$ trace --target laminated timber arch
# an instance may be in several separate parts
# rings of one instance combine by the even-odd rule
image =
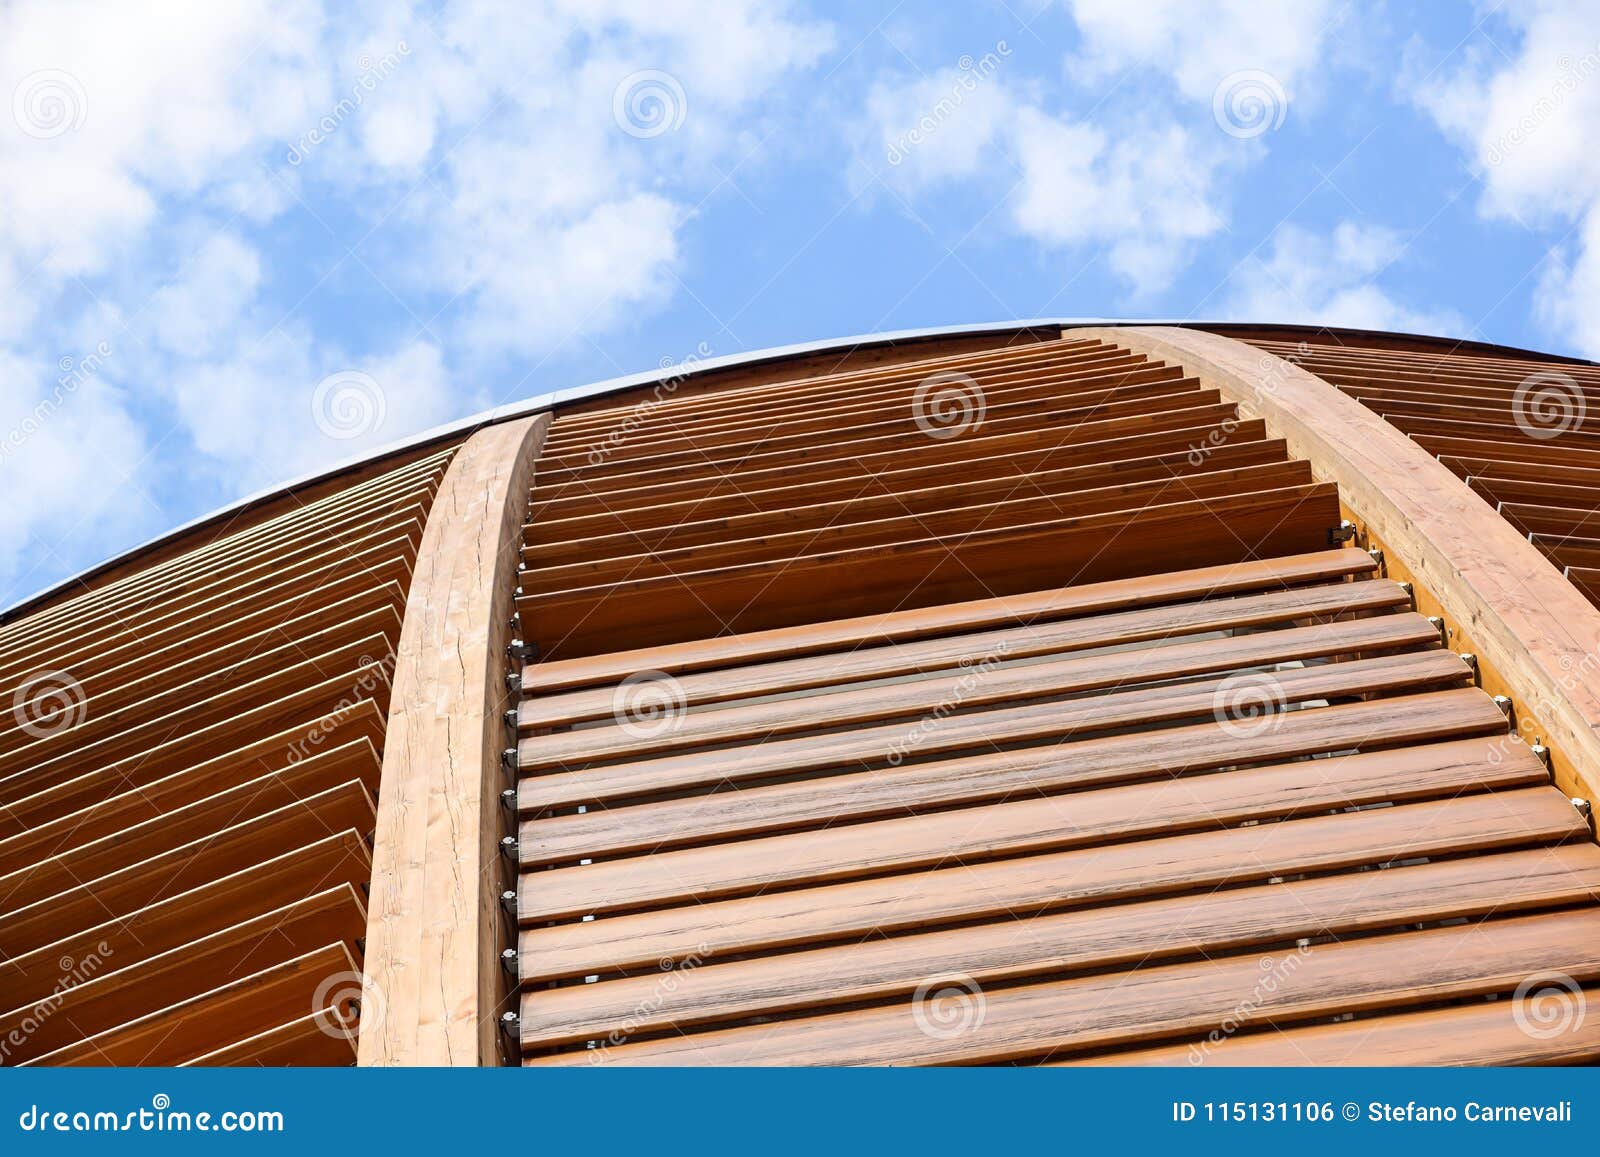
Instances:
[[[504,936],[499,900],[499,796],[505,735],[502,713],[510,701],[505,679],[518,539],[535,456],[552,419],[545,413],[483,428],[469,437],[449,465],[424,530],[400,636],[377,813],[365,976],[381,996],[381,1015],[360,1037],[360,1063],[367,1065],[477,1065],[498,1063],[497,1027],[505,985],[498,952]]]
[[[1370,548],[1383,550],[1391,575],[1414,582],[1421,609],[1443,618],[1455,650],[1476,654],[1487,690],[1513,700],[1519,733],[1550,748],[1558,785],[1570,794],[1591,800],[1600,798],[1600,612],[1518,529],[1498,514],[1441,461],[1381,415],[1381,409],[1360,402],[1290,359],[1219,334],[1174,327],[1093,327],[1065,331],[1076,337],[1101,336],[1183,367],[1287,440],[1292,453],[1311,462],[1322,478],[1338,483],[1344,506]]]

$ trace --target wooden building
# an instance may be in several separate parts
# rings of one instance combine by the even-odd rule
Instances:
[[[1515,350],[1396,335],[1262,326],[1034,324],[869,338],[732,359],[564,393],[480,417],[220,512],[27,601],[0,624],[0,1063],[36,1065],[1550,1064],[1600,1058],[1600,857],[1589,812],[1600,770],[1600,425],[1600,366]]]

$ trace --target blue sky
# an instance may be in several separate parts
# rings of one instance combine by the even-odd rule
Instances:
[[[0,604],[11,601],[242,494],[501,402],[683,360],[863,332],[1048,316],[1146,316],[1301,321],[1419,330],[1600,357],[1600,0],[1474,4],[1108,0],[941,4],[565,0],[340,6],[313,0],[141,5],[7,0],[0,24],[0,244]]]

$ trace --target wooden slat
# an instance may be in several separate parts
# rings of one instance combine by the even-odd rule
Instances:
[[[217,987],[241,975],[249,975],[297,957],[331,942],[359,940],[365,926],[365,910],[354,888],[344,884],[275,911],[262,914],[127,967],[118,967],[114,955],[109,962],[112,970],[58,992],[43,1008],[30,1005],[0,1015],[0,1032],[17,1042],[7,1058],[15,1064],[68,1045],[73,1041],[105,1031]]]
[[[33,1065],[86,1066],[175,1065],[205,1056],[233,1042],[268,1031],[315,1008],[318,989],[331,977],[359,976],[359,967],[345,944],[332,944],[280,965],[276,965],[108,1031],[81,1040],[26,1063]]]
[[[940,710],[940,727],[957,708],[966,713],[981,706],[1104,690],[1099,707],[1138,684],[1289,662],[1307,662],[1328,657],[1427,646],[1437,641],[1437,629],[1421,616],[1409,612],[1186,642],[1014,666],[968,666],[968,670],[895,684],[833,690],[804,697],[686,714],[665,728],[644,730],[624,725],[594,727],[527,738],[519,744],[519,764],[524,771],[577,767],[586,763],[639,758],[702,746],[753,740],[765,743],[792,732],[854,726]],[[1004,639],[994,647],[968,656],[978,664],[1014,658]],[[1076,703],[1061,705],[1063,720],[1070,720]]]
[[[525,812],[614,801],[661,792],[746,783],[767,776],[812,770],[865,767],[973,748],[1085,734],[1120,727],[1225,716],[1236,676],[1164,686],[1145,687],[1060,702],[1000,708],[944,717],[928,729],[883,723],[838,733],[778,739],[751,746],[675,755],[527,777],[519,784],[518,807]],[[1455,654],[1432,651],[1282,670],[1254,678],[1247,699],[1274,701],[1259,708],[1288,716],[1285,706],[1305,701],[1443,685],[1470,679],[1471,671]],[[1017,763],[1033,763],[1042,757],[1030,749],[1004,755]],[[1273,719],[1258,729],[1278,729],[1286,720]],[[929,765],[913,762],[901,770],[916,772]],[[1245,729],[1236,723],[1223,729],[1236,734]],[[1053,750],[1064,755],[1073,745],[1057,745]]]
[[[61,856],[71,864],[71,879],[89,878],[273,810],[357,778],[375,795],[378,788],[378,756],[370,740],[361,739],[316,753],[263,776],[251,778],[174,807],[163,807],[162,795],[142,789],[124,793],[86,812],[74,813],[0,841],[0,864],[34,867],[47,857]],[[0,895],[4,895],[4,877],[0,877]]]
[[[1508,991],[1530,974],[1557,970],[1581,982],[1600,978],[1600,909],[1588,909],[1372,938],[1281,954],[1296,963],[1276,988],[1266,992],[1259,955],[1140,969],[1135,985],[1122,973],[986,992],[983,1017],[967,1032],[932,1035],[921,1030],[909,1004],[815,1017],[786,1024],[780,1033],[764,1025],[620,1044],[607,1049],[607,1061],[620,1064],[808,1064],[981,1063],[1048,1055],[1057,1049],[1094,1047],[1208,1030],[1236,1012],[1242,997],[1253,996],[1253,1014],[1261,1023],[1277,1024],[1333,1013]],[[582,1051],[525,1061],[531,1064],[594,1064]]]
[[[953,441],[923,438],[892,450],[811,465],[801,474],[780,466],[695,478],[671,477],[647,481],[621,479],[606,486],[540,486],[532,492],[528,526],[604,516],[627,518],[670,504],[681,510],[714,512],[716,502],[745,511],[760,511],[778,493],[790,494],[796,487],[820,500],[877,488],[897,488],[993,474],[1023,476],[1041,470],[1103,468],[1153,455],[1189,454],[1198,446],[1262,441],[1267,436],[1263,422],[1238,419],[1230,407],[1204,407],[1150,420],[1142,431],[1106,430],[1097,424],[1069,429],[1027,429],[986,437],[980,429]]]
[[[696,465],[707,458],[791,452],[834,440],[862,441],[886,432],[919,433],[927,418],[917,413],[914,388],[876,395],[866,404],[849,405],[833,398],[820,407],[815,399],[799,421],[781,413],[715,426],[704,424],[687,431],[653,430],[632,435],[606,448],[604,455],[594,454],[592,444],[552,450],[539,458],[538,470],[556,481],[606,470],[647,470],[673,461]],[[1082,372],[1026,374],[1017,379],[979,383],[984,398],[984,425],[1026,415],[1050,422],[1071,421],[1075,415],[1138,400],[1195,392],[1196,383],[1184,380],[1179,370],[1138,359],[1125,358]]]
[[[359,784],[370,797],[376,789],[377,769],[371,752],[358,744],[297,764],[310,770],[304,778],[294,777],[286,784],[275,775],[251,782],[118,832],[66,848],[43,859],[16,858],[17,869],[0,878],[0,895],[8,906],[20,907],[37,900],[113,874],[139,862],[163,856],[179,848],[194,848],[221,832],[262,819],[301,804],[320,800],[351,782]]]
[[[1202,566],[1220,565],[1249,557],[1310,552],[1326,545],[1329,530],[1339,522],[1337,489],[1319,484],[1220,500],[1173,503],[1136,512],[1116,512],[960,536],[959,541],[921,540],[699,573],[690,587],[678,575],[519,600],[518,606],[531,633],[550,654],[566,657],[610,648],[619,634],[645,646],[693,635],[768,629],[811,617],[819,592],[828,592],[831,614],[847,616],[968,599],[982,592],[1003,596],[1059,583],[1062,567],[1050,560],[1067,559],[1072,583],[1134,577],[1166,569],[1175,556]]]
[[[1582,1014],[1573,996],[1570,1013],[1562,1012],[1561,995],[1551,992],[1552,1006],[1571,1028],[1557,1033],[1530,1033],[1527,1007],[1513,997],[1411,1013],[1362,1017],[1346,1023],[1264,1031],[1209,1041],[1106,1053],[1050,1063],[1065,1066],[1095,1065],[1216,1067],[1337,1066],[1379,1067],[1529,1065],[1580,1065],[1600,1060],[1600,1017]],[[1591,1002],[1598,998],[1591,991],[1582,999]]]
[[[1438,864],[1177,897],[1105,909],[1095,908],[887,939],[871,938],[851,944],[726,963],[713,960],[679,972],[669,990],[655,974],[523,994],[520,1029],[524,1047],[545,1047],[611,1035],[687,1030],[710,1022],[910,995],[926,978],[959,973],[984,986],[1056,972],[1136,966],[1174,956],[1212,956],[1293,938],[1345,935],[1403,925],[1600,899],[1600,847],[1582,846],[1503,853]]]
[[[1361,806],[1389,791],[1391,775],[1370,757],[1348,757],[1367,761],[1365,768],[1335,763],[1336,780],[1311,775],[1315,768],[1264,769],[1191,782],[1189,796],[1215,808],[1206,818],[1219,829],[1172,835],[1194,824],[1194,812],[1176,811],[1171,825],[1095,833],[1111,841],[1130,834],[1158,837],[999,860],[963,862],[958,850],[948,864],[911,873],[522,930],[518,945],[530,983],[656,966],[660,960],[737,958],[739,954],[980,919],[1027,918],[1039,912],[1313,872],[1524,845],[1588,839],[1587,826],[1565,797],[1546,786],[1455,796],[1444,793],[1480,786],[1476,779],[1453,780],[1448,764],[1409,784],[1410,790],[1445,794],[1439,800],[1322,815],[1325,808]],[[1148,789],[1110,789],[1128,803],[1161,805],[1160,791]],[[1104,813],[1093,799],[1084,799],[1090,822]]]
[[[372,698],[357,698],[323,715],[311,712],[294,725],[259,739],[249,740],[223,754],[173,771],[164,755],[176,748],[181,754],[182,740],[154,751],[136,766],[125,764],[108,769],[95,769],[61,784],[0,807],[0,836],[8,837],[93,808],[120,795],[143,796],[151,807],[180,807],[214,793],[216,784],[233,782],[275,770],[304,756],[306,749],[332,749],[348,743],[366,741],[376,748],[383,740],[384,720]]]
[[[321,1010],[182,1063],[179,1067],[337,1067],[354,1064],[356,1057],[356,1032],[335,1010]]]
[[[677,498],[650,505],[609,508],[570,517],[556,517],[554,510],[523,526],[524,541],[533,549],[607,535],[661,536],[664,541],[676,536],[679,525],[732,519],[773,511],[797,511],[868,501],[881,502],[914,493],[919,503],[930,505],[943,496],[1038,484],[1059,489],[1171,477],[1205,468],[1222,469],[1286,460],[1281,440],[1248,437],[1242,425],[1228,441],[1198,463],[1192,447],[1206,432],[1162,434],[1118,455],[1119,443],[1088,461],[1059,462],[1048,452],[971,459],[957,464],[882,470],[847,478],[814,480],[803,474],[769,489],[747,489],[717,497]]]
[[[920,869],[954,858],[976,859],[1081,845],[1116,836],[1256,817],[1279,783],[1294,793],[1328,779],[1330,794],[1313,794],[1330,808],[1438,793],[1441,782],[1467,787],[1527,786],[1547,780],[1547,771],[1520,741],[1501,738],[1344,756],[1269,768],[989,805],[987,810],[964,809],[764,838],[760,843],[726,844],[525,874],[519,883],[519,913],[523,923],[636,907],[682,898],[702,900],[796,882],[840,880],[882,871]],[[1154,748],[1138,734],[1091,742],[1043,767],[1054,774],[1031,791],[1060,786],[1075,774],[1079,783],[1096,784],[1292,756],[1310,750],[1342,751],[1380,735],[1395,742],[1416,742],[1465,732],[1494,706],[1470,691],[1416,697],[1400,714],[1388,702],[1317,711],[1317,735],[1291,736],[1286,726],[1215,755],[1204,750],[1205,729],[1192,728],[1173,745]],[[1026,770],[1010,783],[966,789],[980,798],[1003,799],[1011,788],[1030,790]],[[959,781],[950,775],[931,777],[926,796],[961,796]],[[848,778],[831,782],[834,797],[849,814],[849,792],[875,788]],[[781,797],[800,785],[780,785],[763,791]],[[753,802],[760,815],[769,800],[758,797]],[[747,825],[757,830],[769,821],[758,817]],[[912,795],[904,806],[927,806]],[[1234,788],[1246,795],[1229,803]],[[888,801],[873,806],[883,815]]]
[[[960,536],[1018,526],[1204,500],[1230,500],[1240,495],[1271,492],[1311,484],[1311,471],[1302,463],[1282,462],[1080,490],[1064,494],[1033,486],[1009,486],[997,499],[982,504],[965,498],[935,509],[916,509],[914,496],[896,496],[869,517],[858,519],[853,511],[841,511],[819,523],[795,528],[766,514],[739,521],[733,527],[684,527],[689,543],[640,544],[632,534],[572,544],[577,554],[565,560],[529,557],[530,569],[522,575],[522,586],[532,596],[577,586],[592,587],[610,579],[631,581],[854,549],[882,543],[933,538],[958,540]]]
[[[0,962],[0,1003],[9,1008],[41,1000],[62,980],[62,961],[73,961],[67,972],[125,967],[162,952],[182,947],[192,940],[307,897],[338,883],[365,888],[370,876],[370,857],[364,835],[347,829],[198,887],[163,899],[132,913],[74,933],[27,953]]]
[[[166,897],[251,867],[275,856],[351,827],[364,833],[372,828],[374,809],[371,797],[359,780],[343,785],[110,874],[0,914],[0,932],[10,950],[20,953],[108,919],[127,916]]]
[[[1000,657],[1010,660],[1104,646],[1144,643],[1206,632],[1255,628],[1294,621],[1391,610],[1409,603],[1410,596],[1395,582],[1376,580],[1358,583],[1340,583],[1046,622],[977,633],[908,641],[683,676],[671,688],[674,698],[686,709],[733,699],[794,692],[844,683],[965,667]],[[615,716],[618,689],[603,687],[527,698],[519,707],[519,728],[529,731]]]
[[[941,635],[1023,623],[1035,624],[1076,616],[1161,606],[1193,599],[1276,590],[1370,574],[1377,566],[1366,553],[1353,549],[1341,549],[1155,574],[1135,579],[1079,585],[814,624],[566,660],[544,661],[523,667],[522,682],[530,726],[539,726],[539,704],[560,691],[616,681],[643,670],[682,675],[702,670],[790,659],[837,649],[892,643],[904,644]],[[587,708],[582,715],[553,716],[553,721],[590,716]]]

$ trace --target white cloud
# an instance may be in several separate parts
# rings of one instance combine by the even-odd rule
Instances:
[[[1600,355],[1600,152],[1594,144],[1600,133],[1600,28],[1594,20],[1594,4],[1579,0],[1545,0],[1503,11],[1514,35],[1494,29],[1495,48],[1476,47],[1431,70],[1415,51],[1404,88],[1460,146],[1484,183],[1480,209],[1488,218],[1517,221],[1533,227],[1573,228],[1572,238],[1554,254],[1538,285],[1538,309],[1549,325],[1589,355]]]
[[[1194,243],[1219,231],[1224,221],[1213,190],[1215,172],[1227,159],[1221,142],[1197,136],[1178,123],[1121,112],[1101,123],[1078,121],[1047,113],[1031,91],[992,74],[965,88],[960,72],[950,70],[907,83],[880,82],[870,93],[856,135],[856,163],[910,202],[953,183],[966,183],[1007,206],[1003,215],[1017,232],[1047,247],[1093,246],[1106,249],[1109,269],[1142,295],[1165,289],[1190,257]]]
[[[126,396],[107,380],[117,355],[109,346],[97,351],[91,347],[70,363],[27,358],[0,348],[0,475],[5,481],[5,499],[0,508],[0,590],[17,583],[19,595],[46,585],[46,579],[83,562],[82,543],[127,541],[152,528],[156,508],[136,478],[149,446],[141,426],[129,413]]]
[[[566,335],[625,323],[670,296],[693,206],[770,115],[769,98],[831,45],[828,26],[793,14],[787,1],[458,0],[440,5],[391,0],[355,8],[313,0],[150,0],[12,0],[0,9],[0,304],[0,431],[25,420],[54,383],[50,366],[88,330],[117,339],[116,379],[85,386],[14,459],[47,481],[9,506],[0,547],[0,577],[10,572],[19,542],[47,529],[61,507],[48,496],[81,489],[67,456],[95,466],[98,491],[145,494],[157,467],[138,450],[158,444],[166,472],[213,479],[205,493],[238,494],[505,399],[490,394],[483,364],[509,355],[544,356]],[[415,307],[423,324],[402,335],[326,324],[318,288],[371,277]],[[613,118],[613,94],[623,77],[652,68],[670,73],[686,94],[678,131],[642,139]],[[311,410],[319,381],[343,371],[368,375],[382,388],[383,420],[353,438],[329,438]],[[336,240],[314,233],[323,214],[371,242],[350,259]],[[281,238],[304,267],[278,264]],[[132,541],[125,525],[105,545]]]
[[[1067,0],[1067,6],[1083,38],[1082,48],[1072,61],[1084,80],[1106,81],[1126,70],[1167,72],[1187,100],[1209,102],[1220,80],[1233,73],[1249,69],[1267,72],[1287,89],[1319,62],[1326,33],[1335,11],[1333,0],[1298,0],[1294,3],[1265,4],[1250,0]]]
[[[1377,284],[1386,269],[1405,257],[1404,239],[1395,231],[1343,222],[1326,236],[1289,224],[1277,229],[1269,255],[1248,257],[1230,276],[1222,316],[1254,322],[1320,325],[1467,337],[1466,323],[1454,312],[1415,310],[1397,300]]]
[[[235,338],[234,330],[246,309],[253,304],[261,283],[260,254],[232,232],[222,231],[206,239],[180,276],[153,294],[146,310],[155,339],[175,355],[196,358],[206,357],[220,345]]]
[[[222,360],[186,365],[170,385],[171,402],[204,459],[194,468],[234,482],[236,490],[248,491],[335,463],[472,411],[453,386],[439,349],[427,341],[412,341],[385,356],[341,359],[331,351],[318,351],[301,325],[289,325],[239,344]]]

